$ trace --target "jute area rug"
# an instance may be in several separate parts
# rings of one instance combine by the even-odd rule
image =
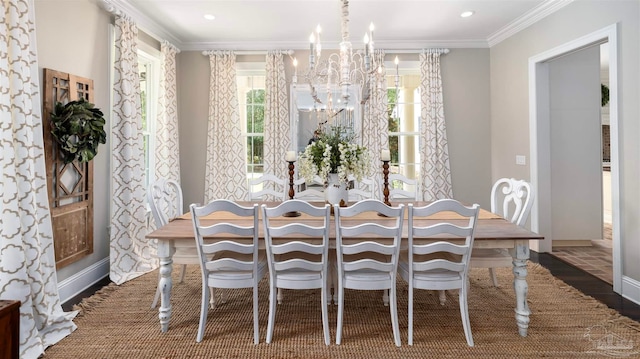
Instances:
[[[46,350],[44,358],[153,358],[157,359],[190,358],[525,358],[640,357],[640,324],[619,314],[551,276],[547,270],[536,264],[529,264],[529,302],[531,313],[528,337],[519,337],[514,316],[514,297],[511,271],[507,268],[498,271],[501,287],[492,287],[486,270],[473,270],[470,275],[471,289],[469,300],[470,320],[476,346],[468,347],[463,334],[456,293],[448,293],[447,304],[441,307],[436,293],[416,290],[414,324],[414,346],[407,345],[407,286],[402,280],[398,281],[398,301],[402,343],[400,349],[394,346],[388,307],[382,306],[381,291],[346,291],[343,340],[341,345],[335,345],[336,305],[329,308],[332,345],[326,347],[323,342],[319,290],[285,291],[284,301],[278,308],[273,343],[265,344],[268,313],[268,278],[261,282],[259,295],[261,342],[254,346],[253,339],[250,290],[229,290],[227,302],[210,311],[204,339],[200,344],[195,341],[198,324],[201,287],[199,266],[189,266],[185,283],[177,283],[179,270],[174,270],[174,284],[172,298],[173,314],[168,332],[161,334],[157,309],[149,309],[157,282],[157,272],[150,273],[119,286],[111,284],[76,306],[81,312],[75,320],[78,329],[62,341]]]

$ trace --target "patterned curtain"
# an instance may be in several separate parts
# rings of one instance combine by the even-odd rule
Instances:
[[[376,75],[371,75],[369,81],[369,99],[364,108],[364,112],[361,136],[363,145],[370,151],[372,162],[371,176],[374,181],[374,198],[381,199],[382,177],[382,163],[380,159],[381,149],[389,149],[388,132],[387,95],[386,72],[382,77],[382,81],[378,81]],[[372,59],[372,64],[383,64],[385,55],[384,50],[375,50]]]
[[[421,165],[421,185],[422,197],[424,201],[433,201],[439,199],[453,197],[446,131],[444,112],[440,63],[441,49],[429,49],[420,55],[421,81],[420,87],[421,105],[420,141]]]
[[[175,46],[166,41],[162,41],[161,46],[161,67],[159,93],[159,103],[157,123],[155,156],[156,160],[156,166],[155,170],[157,178],[163,178],[173,180],[180,182],[179,141],[176,87],[176,53],[179,52]]]
[[[207,203],[214,199],[224,198],[232,200],[246,200],[248,193],[248,187],[240,184],[246,183],[245,138],[242,134],[239,116],[238,105],[235,60],[235,54],[230,51],[213,51],[207,53],[210,58],[210,85],[209,110],[205,180],[205,195],[204,202]]]
[[[0,23],[0,117],[0,168],[2,175],[0,182],[0,299],[20,301],[20,359],[39,358],[46,348],[56,343],[76,329],[72,320],[78,312],[63,313],[60,302],[56,273],[52,226],[48,198],[44,152],[43,129],[36,46],[34,0],[0,1],[0,14],[4,20]]]
[[[269,51],[266,57],[266,83],[264,125],[264,172],[273,174],[281,178],[287,177],[288,167],[285,161],[285,152],[291,148],[291,137],[287,83],[284,70],[283,52],[279,51]]]
[[[150,271],[157,265],[156,248],[152,241],[146,241],[146,198],[144,153],[137,51],[137,25],[124,16],[117,15],[115,22],[115,51],[113,105],[111,138],[112,146],[112,192],[110,242],[110,277],[113,282],[120,284]]]

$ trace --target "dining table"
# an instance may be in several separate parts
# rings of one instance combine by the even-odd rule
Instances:
[[[527,262],[530,256],[529,241],[545,239],[541,235],[519,226],[491,212],[481,208],[476,225],[473,248],[484,248],[507,249],[513,258],[513,286],[515,293],[515,318],[519,334],[526,338],[528,330],[530,311],[527,301],[528,284],[527,279]],[[146,235],[149,240],[157,239],[157,255],[159,259],[159,287],[161,291],[161,304],[159,310],[159,319],[162,332],[167,332],[172,314],[171,296],[172,286],[172,257],[178,247],[195,249],[196,245],[191,214],[187,213],[172,220],[168,223]],[[467,225],[469,221],[452,212],[447,212],[428,217],[414,219],[414,226],[427,226],[445,221],[462,225]],[[202,225],[209,225],[220,222],[226,222],[246,226],[254,224],[251,219],[237,217],[229,213],[224,212],[200,219]],[[345,225],[355,225],[372,221],[382,224],[396,220],[370,213],[341,219]],[[299,216],[284,216],[271,220],[282,224],[300,222],[322,225],[322,219],[313,219],[303,215]],[[270,207],[276,206],[281,202],[237,201],[241,205],[250,206],[255,204]],[[461,242],[465,239],[455,238],[439,237],[427,239],[416,239],[415,242],[430,242],[444,240],[455,242]],[[332,216],[330,233],[330,248],[335,248],[335,221]],[[406,248],[408,232],[407,214],[404,218],[402,247]],[[264,248],[264,227],[261,220],[258,230],[261,249]],[[406,205],[411,203],[415,206],[422,206],[428,204],[428,202],[402,202]],[[213,242],[224,238],[206,237],[206,242]],[[233,239],[251,241],[252,238],[237,238]],[[392,201],[391,206],[399,204]],[[319,206],[324,203],[314,203]]]

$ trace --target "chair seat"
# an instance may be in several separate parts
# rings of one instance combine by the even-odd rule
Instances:
[[[367,290],[379,290],[391,288],[392,281],[390,277],[389,273],[381,273],[377,271],[369,270],[359,270],[350,272],[343,277],[344,288]]]
[[[218,270],[209,272],[209,279],[220,280],[253,280],[253,271],[249,270],[247,271],[243,271],[233,270],[233,268],[221,268]],[[258,262],[258,273],[262,273],[266,272],[267,265],[266,262]]]
[[[313,289],[322,287],[323,278],[320,273],[301,270],[287,270],[283,271],[279,271],[276,278],[276,287],[287,289]]]
[[[420,281],[430,281],[459,283],[462,279],[462,278],[459,272],[451,271],[443,269],[437,269],[428,271],[414,272],[414,276],[415,280]],[[399,262],[399,270],[402,274],[406,273],[407,274],[409,273],[408,262]]]

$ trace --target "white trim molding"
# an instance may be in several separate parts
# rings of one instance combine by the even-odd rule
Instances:
[[[639,305],[640,305],[640,281],[637,281],[632,278],[623,275],[622,280],[622,297],[631,301]]]
[[[539,21],[545,17],[557,11],[573,2],[575,0],[547,0],[520,17],[511,22],[488,37],[487,40],[488,46],[491,47],[503,41],[533,24]]]
[[[99,261],[64,280],[60,281],[58,284],[59,295],[61,303],[64,303],[92,285],[109,275],[109,256]]]
[[[150,18],[134,6],[132,5],[130,0],[101,0],[102,7],[107,11],[115,15],[122,15],[127,16],[133,20],[139,28],[147,34],[159,41],[165,40],[168,41],[179,50],[181,50],[183,45],[181,41],[172,34],[168,32],[155,21]]]
[[[610,101],[611,177],[612,219],[612,234],[613,248],[612,252],[613,286],[614,292],[627,296],[622,285],[623,265],[621,230],[622,207],[620,189],[620,143],[618,119],[618,56],[617,23],[606,27],[536,55],[529,58],[528,68],[529,78],[529,122],[530,144],[530,176],[533,188],[537,194],[531,213],[531,230],[545,236],[545,240],[540,242],[532,242],[531,248],[539,252],[551,252],[552,248],[551,215],[550,211],[541,209],[550,208],[551,194],[550,169],[550,127],[548,95],[548,61],[578,50],[608,42],[609,60]]]

